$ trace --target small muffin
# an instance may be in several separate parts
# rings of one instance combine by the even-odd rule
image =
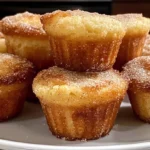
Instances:
[[[150,34],[148,34],[146,38],[144,46],[142,55],[145,56],[150,56]]]
[[[22,59],[17,56],[15,56],[11,54],[4,54],[0,53],[0,121],[6,120],[16,116],[17,115],[21,112],[23,108],[24,102],[26,99],[28,93],[28,89],[32,82],[33,78],[35,75],[33,64],[29,62],[25,59]]]
[[[119,51],[116,61],[115,65],[114,66],[115,69],[122,70],[122,66],[129,61],[137,57],[142,55],[143,46],[144,46],[145,39],[150,29],[150,20],[142,16],[142,14],[125,14],[121,15],[117,15],[112,17],[114,18],[122,22],[122,23],[126,28],[126,33],[124,37],[121,45]]]
[[[91,13],[83,11],[77,10],[72,11],[68,10],[69,11],[56,11],[52,13],[47,13],[41,17],[41,21],[43,25],[44,30],[45,30],[49,37],[50,44],[50,48],[52,51],[55,63],[57,66],[65,68],[69,70],[76,71],[101,71],[106,70],[112,67],[116,59],[117,54],[123,37],[125,33],[124,28],[120,22],[108,16],[95,13]]]
[[[130,79],[130,81],[128,93],[129,97],[134,113],[142,120],[150,123],[150,56],[141,56],[130,61],[125,65],[123,73]]]
[[[2,33],[2,21],[0,21],[0,53],[4,53],[7,52],[7,48],[6,47],[4,35]]]
[[[84,140],[90,140],[99,138],[99,137],[107,135],[113,126],[120,104],[124,97],[127,89],[127,81],[117,72],[111,69],[107,71],[101,72],[74,72],[63,69],[57,67],[53,67],[46,70],[41,71],[36,77],[33,82],[33,90],[36,95],[39,99],[46,117],[49,128],[53,134],[60,138],[64,137],[65,139],[70,140],[77,140],[75,139]]]
[[[26,12],[24,13],[20,13],[13,16],[9,16],[2,19],[2,31],[5,35],[7,48],[9,53],[15,54],[27,59],[34,63],[34,64],[38,70],[40,70],[46,68],[53,65],[53,62],[50,48],[48,38],[45,32],[42,28],[42,25],[40,21],[40,15],[36,14],[28,13],[30,12]]]

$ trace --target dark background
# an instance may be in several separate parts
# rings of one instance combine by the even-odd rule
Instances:
[[[131,13],[143,13],[144,16],[149,17],[150,17],[150,0],[4,0],[0,0],[0,19],[8,15],[12,15],[19,12],[29,11],[35,13],[40,13],[42,14],[46,12],[50,12],[59,9],[63,10],[72,9],[79,9],[86,10],[91,12],[95,12],[109,14]]]

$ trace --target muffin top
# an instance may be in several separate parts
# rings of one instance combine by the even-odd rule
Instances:
[[[7,34],[10,35],[12,34],[13,36],[14,34],[25,36],[36,36],[36,37],[40,36],[40,38],[45,37],[47,37],[45,32],[42,27],[42,25],[40,21],[40,19],[41,15],[37,14],[29,13],[30,12],[26,12],[22,13],[19,13],[15,15],[6,17],[2,19],[2,32],[7,35]]]
[[[67,103],[68,105],[73,103],[77,105],[79,105],[75,103],[80,100],[81,100],[79,104],[88,103],[96,103],[100,101],[105,103],[106,102],[110,100],[111,101],[115,100],[114,97],[119,98],[124,96],[126,88],[127,88],[127,82],[118,72],[113,70],[113,69],[101,72],[75,72],[56,67],[52,67],[48,69],[41,71],[34,80],[33,85],[33,89],[37,96],[46,99],[52,96],[56,95],[62,97],[56,99],[55,102],[62,103],[62,99],[63,99],[63,103]],[[85,96],[87,100],[87,103],[84,99]],[[47,94],[46,93],[50,94],[45,98]],[[46,100],[51,102],[51,99]],[[101,96],[101,100],[99,100],[100,95]],[[112,93],[114,96],[111,97]]]
[[[0,84],[10,84],[16,82],[20,83],[20,82],[33,79],[33,78],[35,75],[35,71],[32,63],[26,60],[27,59],[22,59],[17,56],[10,54],[4,54],[0,53]]]
[[[150,56],[150,34],[148,34],[146,38],[144,46],[142,55],[145,56]]]
[[[137,89],[143,89],[150,90],[150,56],[140,56],[142,57],[138,57],[128,62],[123,68],[123,72],[126,77],[130,80],[130,84],[129,88],[132,88],[136,90]]]
[[[113,37],[114,39],[117,38],[123,37],[125,33],[124,28],[120,22],[114,19],[109,16],[105,15],[101,15],[97,13],[91,13],[84,11],[78,10],[70,11],[72,10],[65,11],[61,11],[59,10],[52,13],[48,13],[42,16],[41,19],[42,24],[43,22],[43,27],[46,32],[54,37],[67,38],[74,38],[78,39],[79,37],[88,40],[95,39],[96,41],[95,36],[96,38],[100,38],[102,39],[107,37],[108,39]]]
[[[149,19],[142,16],[142,14],[136,14],[132,13],[130,14],[121,14],[113,16],[113,18],[118,20],[122,22],[122,23],[126,28],[126,35],[132,35],[130,36],[138,35],[142,35],[148,33],[148,32],[150,29],[150,21]]]

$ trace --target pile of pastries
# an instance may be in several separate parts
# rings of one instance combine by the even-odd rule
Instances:
[[[127,91],[134,113],[142,120],[150,123],[150,56],[144,54],[145,47],[149,44],[147,41],[150,28],[150,20],[141,14],[124,14],[112,16],[78,10],[70,11],[62,11],[58,10],[51,13],[47,13],[43,15],[29,13],[29,12],[20,13],[13,16],[8,16],[2,19],[0,23],[0,32],[2,32],[2,36],[0,36],[0,41],[3,40],[5,42],[0,42],[0,52],[6,52],[0,54],[0,121],[5,121],[18,115],[21,111],[25,100],[36,100],[35,95],[39,100],[47,121],[49,128],[53,135],[70,140],[90,140],[99,138],[108,134],[112,128],[121,104]]]

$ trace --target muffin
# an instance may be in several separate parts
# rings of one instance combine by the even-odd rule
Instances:
[[[120,74],[112,69],[107,71],[99,72],[74,72],[66,70],[62,68],[54,67],[49,68],[49,69],[41,71],[36,77],[33,82],[33,90],[36,95],[39,99],[43,109],[50,131],[55,135],[60,138],[64,138],[68,140],[77,140],[75,139],[84,140],[90,140],[99,138],[108,134],[113,126],[120,104],[124,97],[126,92],[128,83]]]
[[[7,48],[8,49],[8,53],[12,53],[13,54],[18,55],[21,57],[26,58],[32,62],[33,62],[36,67],[37,70],[48,68],[48,67],[53,65],[53,61],[49,44],[48,38],[45,32],[42,28],[42,25],[40,21],[40,15],[36,14],[34,14],[27,12],[23,12],[25,13],[19,13],[13,16],[9,16],[2,19],[2,31],[5,35]]]
[[[150,34],[148,34],[146,38],[144,46],[142,55],[145,56],[150,56]]]
[[[124,73],[130,80],[128,92],[129,97],[134,113],[142,120],[150,123],[150,56],[141,56],[130,61],[125,65],[124,69]]]
[[[5,53],[7,51],[5,41],[4,35],[2,33],[2,22],[0,20],[0,53]]]
[[[31,86],[32,81],[35,74],[34,68],[32,63],[31,63],[25,59],[22,59],[17,56],[15,56],[11,54],[4,54],[0,53],[0,121],[8,120],[9,119],[16,116],[17,115],[21,112],[23,108],[24,102],[26,99],[28,92],[28,87]]]
[[[142,55],[143,46],[144,46],[145,39],[150,29],[149,23],[150,25],[150,20],[142,16],[142,14],[125,14],[121,15],[117,15],[112,17],[114,18],[122,22],[122,23],[126,28],[126,33],[120,46],[119,52],[114,67],[116,69],[122,70],[122,66],[129,61],[137,57]]]
[[[91,13],[83,11],[78,10],[70,11],[71,10],[65,11],[59,11],[61,10],[51,13],[47,13],[41,17],[41,21],[44,29],[49,37],[50,44],[50,48],[52,52],[55,64],[60,67],[65,68],[69,70],[76,71],[103,71],[108,69],[112,67],[116,59],[116,58],[123,36],[124,38],[125,30],[120,22],[108,16],[95,13]]]

